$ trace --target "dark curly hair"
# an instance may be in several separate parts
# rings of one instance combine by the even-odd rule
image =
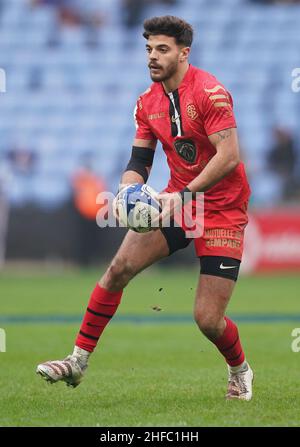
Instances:
[[[155,17],[148,19],[144,21],[144,30],[143,37],[147,39],[152,35],[164,35],[174,37],[177,45],[183,45],[189,48],[192,44],[193,38],[193,29],[191,25],[185,21],[177,17],[168,15],[164,16]]]

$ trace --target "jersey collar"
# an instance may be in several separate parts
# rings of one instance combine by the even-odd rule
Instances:
[[[181,82],[175,91],[178,90],[179,90],[186,88],[189,84],[190,86],[190,80],[191,80],[194,69],[194,67],[190,64],[189,63],[189,67],[183,78]],[[169,94],[165,92],[162,81],[160,84],[163,92],[166,96],[169,96]],[[171,93],[175,93],[173,92],[168,92]]]

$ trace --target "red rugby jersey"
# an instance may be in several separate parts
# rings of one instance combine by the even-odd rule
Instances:
[[[215,147],[210,143],[208,136],[219,131],[236,126],[231,95],[213,75],[190,65],[188,70],[177,90],[168,94],[165,93],[162,83],[153,83],[148,90],[139,97],[135,110],[136,132],[136,139],[159,140],[167,157],[167,161],[170,169],[170,178],[166,191],[172,192],[181,190],[201,172],[209,161],[216,153]],[[236,207],[248,200],[250,191],[243,163],[239,163],[237,167],[204,194],[206,209],[223,209]]]

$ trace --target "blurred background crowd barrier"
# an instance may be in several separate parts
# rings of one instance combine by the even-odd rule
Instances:
[[[191,63],[216,75],[232,93],[240,138],[242,156],[246,164],[252,190],[250,223],[247,232],[244,272],[300,269],[300,127],[300,36],[300,1],[204,0],[0,0],[0,69],[6,76],[6,89],[0,88],[0,198],[0,266],[7,260],[53,260],[70,261],[85,265],[109,259],[120,243],[125,230],[97,229],[90,199],[97,190],[117,191],[120,176],[129,158],[134,130],[133,111],[137,97],[150,85],[142,27],[144,18],[154,15],[172,14],[184,18],[194,26],[195,38],[191,55]],[[149,184],[160,191],[167,183],[168,171],[164,154],[159,146]],[[168,262],[192,262],[193,254],[188,250]]]

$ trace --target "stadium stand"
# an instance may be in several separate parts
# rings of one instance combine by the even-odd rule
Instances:
[[[70,196],[70,179],[85,152],[93,153],[96,166],[113,192],[117,189],[120,174],[129,155],[134,129],[132,113],[138,96],[149,84],[141,26],[129,30],[122,24],[120,0],[99,0],[94,3],[106,20],[93,34],[93,45],[89,45],[86,28],[82,26],[66,27],[58,23],[54,8],[48,5],[33,8],[28,0],[2,0],[0,12],[0,65],[7,73],[7,92],[0,95],[0,157],[5,155],[13,146],[25,146],[36,153],[37,167],[30,178],[16,177],[14,186],[11,190],[11,200],[16,205],[30,201],[47,207],[59,205]],[[181,16],[192,23],[195,29],[195,40],[191,62],[215,74],[233,94],[243,153],[247,163],[253,190],[253,203],[265,205],[274,200],[281,200],[277,181],[267,170],[268,151],[272,144],[272,128],[283,125],[295,134],[299,133],[300,95],[292,91],[292,70],[299,65],[300,32],[300,5],[262,5],[243,0],[182,0],[171,6],[150,6],[144,11],[145,15],[173,14]],[[150,179],[151,185],[160,190],[165,184],[161,179],[168,174],[166,164],[160,162],[165,156],[159,149],[155,163],[156,167]]]

